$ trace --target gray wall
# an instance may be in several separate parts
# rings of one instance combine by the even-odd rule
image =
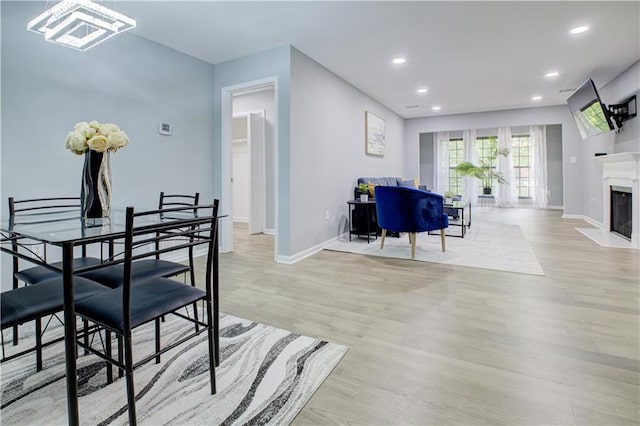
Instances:
[[[435,187],[435,176],[434,137],[433,133],[421,133],[419,137],[420,177],[420,182],[422,185],[426,185],[429,190],[433,190]]]
[[[596,152],[618,153],[623,152],[640,152],[640,118],[636,117],[625,122],[620,133],[616,134],[612,132],[602,135],[591,137],[581,142],[583,148],[582,157],[585,165],[581,179],[585,189],[583,204],[583,214],[599,223],[603,222],[602,189],[602,165],[592,158]],[[607,105],[617,104],[635,93],[638,98],[640,94],[640,61],[635,64],[605,86],[598,89],[602,102]]]
[[[347,200],[353,199],[353,190],[357,178],[363,176],[403,176],[403,136],[404,120],[373,99],[299,51],[292,49],[291,66],[291,203],[292,253],[299,253],[325,242],[347,230]],[[372,112],[385,120],[386,150],[384,157],[365,156],[365,111]],[[420,173],[416,170],[406,177],[418,177]],[[328,211],[329,220],[324,219]]]
[[[236,96],[233,99],[233,113],[235,114],[259,110],[265,110],[265,189],[265,208],[266,212],[265,217],[265,228],[269,231],[275,230],[275,147],[274,143],[275,133],[275,114],[274,89],[269,89]]]
[[[562,125],[548,125],[546,128],[547,150],[547,180],[548,192],[548,205],[551,207],[559,207],[563,206],[563,177],[562,162],[563,158],[562,153]]]
[[[467,129],[490,129],[507,126],[512,127],[535,125],[560,125],[562,145],[561,149],[556,148],[550,150],[556,154],[559,150],[562,154],[562,161],[563,203],[566,214],[583,214],[583,186],[581,182],[584,159],[582,157],[583,146],[572,118],[566,105],[532,108],[464,114],[419,118],[406,120],[405,133],[405,142],[406,174],[411,174],[413,170],[419,170],[419,142],[421,133]],[[552,189],[552,205],[559,201],[555,197],[556,190]],[[555,186],[560,177],[555,178],[549,175],[549,181],[555,180]],[[558,168],[556,163],[552,173],[557,173]],[[571,157],[577,158],[575,163],[570,162]]]
[[[6,197],[79,196],[83,160],[64,148],[64,139],[76,122],[93,120],[117,123],[130,136],[131,144],[111,156],[113,192],[113,206],[156,207],[160,191],[187,193],[200,192],[203,199],[213,199],[215,174],[210,165],[213,157],[214,121],[213,97],[214,69],[211,65],[158,44],[129,34],[121,34],[84,53],[46,42],[43,37],[25,29],[26,23],[42,11],[43,2],[9,2],[1,1],[1,59],[1,112],[2,212],[7,213]],[[158,124],[161,120],[173,124],[173,136],[158,135]],[[9,282],[3,267],[3,283]]]
[[[278,137],[275,158],[277,168],[276,181],[278,204],[278,212],[276,232],[278,233],[277,239],[276,256],[287,258],[291,253],[290,242],[291,238],[290,183],[291,178],[290,145],[290,97],[291,47],[287,45],[215,65],[214,100],[214,124],[215,130],[213,151],[213,163],[209,165],[213,170],[215,178],[215,188],[220,194],[222,178],[222,151],[221,116],[222,92],[223,88],[272,77],[277,77],[276,101]],[[224,214],[226,207],[222,203],[221,209]]]

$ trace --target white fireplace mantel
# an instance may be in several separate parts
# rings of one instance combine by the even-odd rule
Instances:
[[[609,232],[611,228],[611,213],[610,209],[611,195],[611,186],[621,186],[630,187],[632,191],[632,227],[631,246],[635,248],[640,247],[640,152],[626,152],[620,153],[591,157],[602,164],[602,183],[603,227],[603,231]]]

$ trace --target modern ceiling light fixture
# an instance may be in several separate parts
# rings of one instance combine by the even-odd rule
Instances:
[[[397,58],[395,58],[392,60],[393,64],[402,64],[406,62],[405,58],[399,57]]]
[[[589,28],[588,26],[577,26],[570,30],[570,33],[573,34],[578,34],[586,32]]]
[[[538,101],[542,100],[543,97],[539,95],[536,95],[532,96],[531,100],[534,101]]]
[[[78,50],[83,51],[95,46],[115,35],[136,27],[135,20],[89,0],[63,0],[29,22],[26,29],[34,32],[43,34],[46,41],[51,42]]]
[[[419,88],[417,91],[418,94],[423,94],[428,92],[427,88]]]
[[[432,106],[432,110],[434,111],[438,111],[441,110],[441,106],[435,105],[436,106]]]
[[[553,78],[558,76],[559,74],[560,73],[556,71],[552,71],[545,74],[546,79],[547,78]]]

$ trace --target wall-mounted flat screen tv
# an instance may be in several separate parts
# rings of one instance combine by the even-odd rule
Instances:
[[[598,93],[592,80],[590,78],[576,90],[567,100],[569,107],[582,139],[614,130],[608,111],[601,101]]]

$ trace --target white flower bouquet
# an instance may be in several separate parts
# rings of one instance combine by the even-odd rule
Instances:
[[[129,139],[125,132],[120,129],[117,125],[109,123],[102,124],[96,121],[88,122],[79,122],[74,126],[74,130],[67,135],[65,142],[66,148],[78,155],[83,155],[87,150],[91,150],[102,153],[107,152],[114,152],[123,147],[129,144]]]

